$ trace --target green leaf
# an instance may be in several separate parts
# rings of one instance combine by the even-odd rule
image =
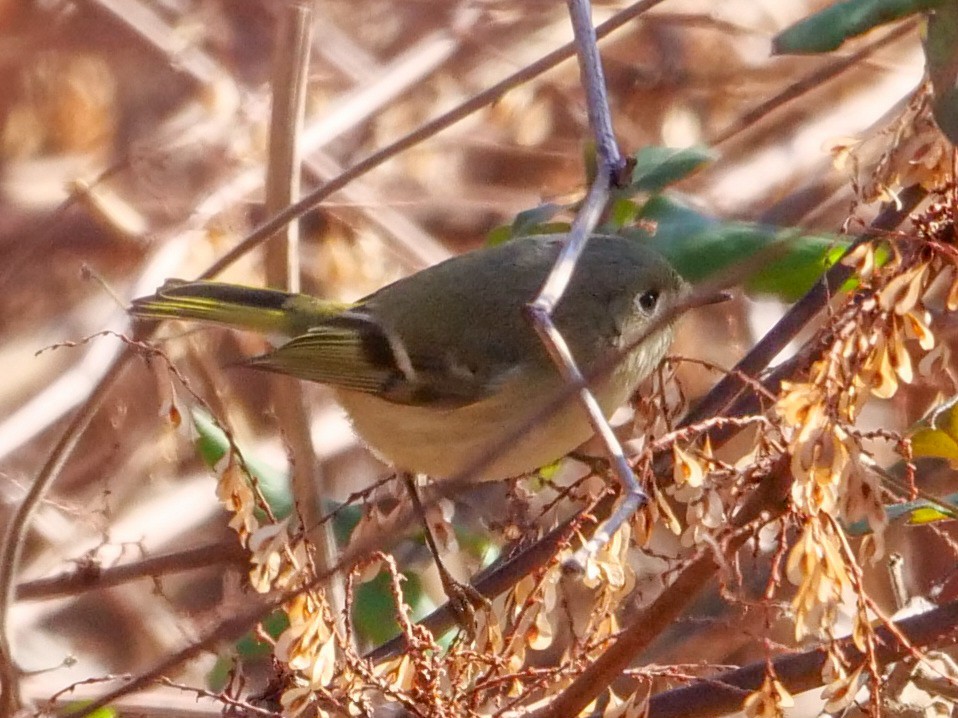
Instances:
[[[609,213],[609,218],[607,222],[608,230],[614,234],[626,226],[634,223],[638,215],[639,207],[633,200],[625,198],[617,198],[612,201]]]
[[[958,513],[948,508],[958,503],[958,494],[953,494],[943,498],[938,502],[932,502],[922,499],[908,502],[886,505],[884,509],[890,522],[906,516],[910,525],[917,525],[958,518]],[[857,536],[866,535],[872,531],[866,521],[858,521],[846,527],[848,534]]]
[[[958,442],[946,432],[939,429],[929,428],[923,428],[915,432],[911,438],[913,455],[917,458],[943,458],[954,462],[958,460]]]
[[[953,397],[931,410],[930,415],[911,428],[910,437],[913,456],[917,458],[933,458],[946,459],[954,464],[958,464],[958,397]]]
[[[933,114],[939,127],[952,144],[958,144],[958,3],[944,3],[930,14],[923,42],[928,73],[934,90],[934,99],[932,104]]]
[[[87,718],[117,718],[118,714],[116,709],[110,706],[103,706],[88,714]],[[89,700],[76,701],[69,704],[66,709],[66,714],[76,713],[83,710],[93,702]]]
[[[395,617],[396,611],[395,599],[392,593],[390,577],[386,571],[381,571],[375,578],[358,586],[355,592],[355,599],[353,605],[353,618],[356,629],[363,638],[377,645],[385,642],[398,634],[400,629]],[[403,574],[403,601],[415,610],[422,604],[423,591],[420,578],[414,574]]]
[[[908,523],[914,525],[919,525],[953,519],[954,516],[942,511],[938,508],[933,506],[919,507],[910,513]]]
[[[207,673],[205,679],[208,690],[219,692],[226,688],[232,670],[237,662],[235,656],[231,655],[219,655],[213,666]]]
[[[281,519],[289,515],[293,508],[293,499],[287,473],[253,457],[247,456],[246,452],[241,452],[245,463],[250,472],[257,482],[260,490],[274,515]],[[213,469],[223,458],[229,449],[229,443],[224,433],[206,413],[197,409],[192,409],[192,419],[198,435],[197,449],[206,464]]]
[[[487,235],[486,246],[496,246],[520,237],[547,234],[555,234],[568,231],[570,227],[569,222],[557,221],[551,221],[557,214],[565,210],[565,206],[549,203],[530,209],[519,212],[511,225],[504,225],[491,230]]]
[[[855,37],[881,25],[946,4],[946,0],[846,0],[835,4],[794,24],[777,35],[772,42],[772,54],[813,54],[829,52],[838,48],[848,39]]]
[[[757,267],[745,283],[747,292],[762,295],[773,295],[785,301],[794,301],[808,291],[824,270],[840,256],[848,240],[837,236],[803,235],[795,231],[738,222],[721,222],[663,196],[656,196],[649,200],[639,213],[638,219],[654,223],[656,229],[651,233],[636,227],[628,233],[642,237],[667,258],[686,279],[694,283],[708,278],[723,270],[748,262],[759,252],[776,244],[782,244],[782,255]]]
[[[669,185],[684,179],[704,165],[714,160],[714,155],[709,149],[699,146],[680,149],[658,146],[649,146],[641,149],[634,156],[635,164],[628,187],[620,191],[630,196],[640,192],[658,193]]]
[[[563,211],[564,207],[554,203],[546,203],[537,207],[519,212],[512,224],[512,233],[514,237],[527,236],[540,233],[535,229],[549,222],[559,213]]]

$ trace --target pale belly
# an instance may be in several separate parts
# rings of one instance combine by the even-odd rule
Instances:
[[[514,380],[501,393],[462,408],[446,409],[391,403],[371,394],[339,389],[337,393],[340,402],[349,415],[357,433],[375,454],[396,469],[428,475],[435,478],[452,478],[471,468],[485,456],[492,461],[478,473],[478,479],[497,480],[526,473],[557,460],[590,438],[594,433],[585,411],[576,398],[566,402],[554,413],[535,422],[531,429],[517,438],[512,438],[541,411],[557,392],[558,382],[550,378],[546,381]],[[626,402],[637,385],[661,359],[662,353],[654,352],[653,361],[631,356],[594,388],[594,393],[606,418]]]

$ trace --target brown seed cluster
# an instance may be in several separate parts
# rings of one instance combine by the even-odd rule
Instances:
[[[367,713],[385,704],[399,704],[418,714],[477,716],[547,701],[602,655],[623,628],[622,610],[637,589],[636,548],[647,552],[662,530],[677,536],[676,553],[661,560],[663,578],[699,551],[720,551],[743,497],[777,465],[786,465],[790,483],[789,506],[784,516],[747,525],[758,551],[775,557],[766,602],[785,598],[796,641],[836,636],[843,609],[852,606],[851,639],[867,660],[850,665],[841,652],[830,650],[822,674],[829,711],[848,706],[867,679],[878,685],[874,630],[876,614],[862,587],[863,564],[882,554],[889,492],[872,443],[875,438],[897,441],[902,456],[908,458],[907,441],[891,432],[868,431],[860,426],[863,407],[870,401],[892,399],[900,389],[951,366],[947,345],[935,339],[931,307],[958,309],[958,256],[940,241],[896,240],[862,244],[845,258],[855,282],[831,303],[829,317],[806,347],[816,348],[807,369],[784,381],[776,396],[766,396],[767,412],[735,419],[717,418],[643,442],[633,463],[640,478],[652,485],[656,456],[672,455],[673,482],[652,491],[653,501],[590,560],[582,577],[563,574],[560,558],[527,575],[478,614],[473,638],[460,636],[447,646],[412,619],[394,557],[379,552],[355,567],[349,575],[346,612],[338,614],[321,591],[304,591],[286,604],[290,625],[275,642],[274,653],[288,677],[279,699],[287,716],[317,716]],[[287,590],[307,584],[315,576],[305,542],[290,535],[286,523],[263,518],[262,505],[238,461],[228,461],[221,473],[219,497],[233,514],[232,525],[252,553],[251,584],[259,591]],[[350,618],[356,585],[380,569],[389,576],[395,614],[409,648],[399,656],[376,664],[362,657]],[[762,686],[747,697],[743,708],[748,716],[777,716],[793,699],[771,670]],[[713,449],[708,432],[718,428],[755,437],[748,450],[734,455]],[[641,690],[608,700],[607,711],[641,711]],[[847,527],[865,521],[871,535],[855,549]],[[361,524],[360,536],[380,527],[388,516],[372,511]],[[645,397],[646,411],[657,402]],[[659,416],[652,423],[670,425]],[[669,405],[662,394],[659,409]]]

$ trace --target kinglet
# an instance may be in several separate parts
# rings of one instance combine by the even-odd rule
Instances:
[[[333,386],[357,433],[379,457],[397,469],[439,478],[454,476],[493,450],[500,452],[481,478],[498,479],[520,475],[559,459],[593,434],[584,409],[572,399],[512,444],[503,447],[503,440],[558,397],[564,382],[522,310],[541,287],[565,239],[561,234],[523,238],[458,256],[397,281],[350,305],[300,295],[221,283],[168,281],[155,295],[134,300],[130,312],[139,318],[203,320],[292,337],[274,351],[248,360],[250,366]],[[636,240],[597,235],[589,240],[553,317],[583,373],[645,333],[687,286],[665,259]],[[590,386],[606,417],[610,416],[661,361],[672,339],[672,323],[662,323],[610,371]]]

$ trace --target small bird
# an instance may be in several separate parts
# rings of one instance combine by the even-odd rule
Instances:
[[[564,234],[522,238],[457,256],[399,280],[350,305],[302,295],[215,282],[168,281],[155,295],[134,300],[129,312],[139,318],[199,320],[291,337],[274,351],[248,359],[248,366],[333,386],[356,432],[374,453],[397,470],[439,478],[454,477],[493,451],[497,454],[479,478],[498,479],[521,475],[557,460],[587,440],[594,433],[584,409],[573,399],[506,447],[503,441],[546,407],[563,391],[564,382],[523,311],[545,280],[565,240]],[[672,340],[674,321],[662,322],[663,312],[686,292],[688,286],[664,258],[638,240],[599,235],[590,238],[553,317],[583,373],[645,336],[611,371],[589,385],[606,417],[611,415],[662,360]]]

